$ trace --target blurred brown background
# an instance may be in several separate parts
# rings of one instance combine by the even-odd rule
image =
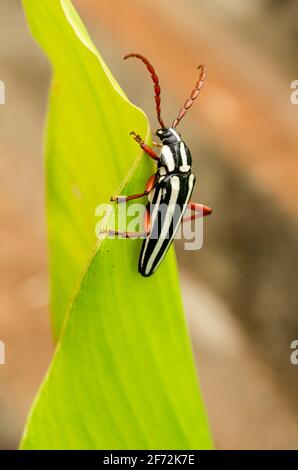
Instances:
[[[144,69],[138,64],[122,62],[122,56],[129,51],[141,52],[152,60],[160,76],[162,86],[163,114],[166,123],[174,118],[194,83],[196,64],[203,62],[208,66],[208,80],[200,98],[179,129],[192,151],[198,183],[194,200],[203,201],[214,207],[214,213],[205,223],[204,248],[197,253],[184,252],[181,244],[177,245],[184,299],[200,378],[216,443],[218,448],[298,448],[298,367],[290,363],[290,342],[298,337],[298,304],[297,281],[298,251],[298,133],[298,107],[290,103],[290,83],[298,77],[298,3],[293,0],[126,0],[74,0],[104,58],[131,100],[143,108],[156,127],[151,83]],[[53,353],[48,314],[47,256],[43,187],[42,135],[50,73],[49,64],[28,33],[20,2],[16,0],[0,0],[0,79],[6,84],[6,104],[0,106],[0,192],[0,338],[6,345],[6,365],[0,365],[0,448],[15,448],[18,444],[26,414]]]

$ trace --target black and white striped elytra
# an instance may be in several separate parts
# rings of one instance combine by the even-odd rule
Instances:
[[[156,134],[161,140],[163,145],[162,147],[156,175],[156,182],[153,190],[149,193],[148,198],[152,208],[150,220],[150,231],[148,236],[143,242],[139,260],[139,272],[144,276],[150,276],[156,270],[166,254],[174,238],[193,191],[195,184],[195,177],[192,173],[191,169],[192,161],[190,151],[174,128],[157,130]]]

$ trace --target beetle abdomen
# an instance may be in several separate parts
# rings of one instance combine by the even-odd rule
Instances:
[[[150,232],[148,237],[144,240],[141,251],[139,261],[139,272],[144,276],[151,276],[162,261],[174,238],[194,188],[195,182],[195,176],[191,173],[180,173],[176,172],[169,175],[159,182],[155,188],[153,198],[150,207],[151,211]]]

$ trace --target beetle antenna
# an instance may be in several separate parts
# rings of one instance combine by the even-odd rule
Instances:
[[[173,122],[172,127],[175,128],[179,123],[181,119],[182,119],[198,97],[204,84],[206,76],[206,68],[204,65],[200,65],[199,64],[198,69],[200,72],[199,78],[194,89],[192,91],[189,98],[185,101],[184,106],[181,108],[177,117]]]
[[[147,59],[143,56],[137,53],[131,53],[124,56],[124,59],[131,58],[129,57],[134,57],[140,59],[146,66],[149,72],[154,83],[155,97],[156,109],[157,117],[158,121],[163,129],[165,128],[165,125],[161,117],[161,109],[160,105],[161,101],[160,95],[161,91],[159,83],[159,80],[154,68],[153,67]]]

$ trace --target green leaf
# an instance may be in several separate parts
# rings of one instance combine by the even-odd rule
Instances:
[[[149,127],[144,113],[130,104],[119,86],[98,54],[70,1],[66,0],[43,1],[25,0],[24,4],[31,29],[53,64],[53,81],[49,109],[46,153],[47,199],[50,252],[50,265],[52,292],[52,312],[55,337],[59,337],[64,316],[68,309],[85,270],[96,241],[95,232],[95,207],[102,202],[109,201],[111,194],[117,193],[119,184],[123,181],[134,161],[141,152],[129,134],[134,129],[146,138],[149,134]],[[144,186],[144,178],[153,172],[151,161],[143,160],[143,180],[137,181],[138,187]]]
[[[138,147],[128,134],[132,129],[149,139],[148,123],[143,113],[129,102],[97,52],[70,1],[66,0],[22,0],[32,32],[51,60],[54,74],[50,100],[47,139],[47,200],[50,246],[50,260],[53,295],[52,307],[56,337],[60,339],[52,363],[31,411],[21,445],[22,449],[204,449],[212,446],[206,417],[200,394],[179,291],[174,252],[170,250],[164,263],[152,278],[143,278],[136,272],[141,240],[104,240],[96,247],[94,210],[100,202],[108,201],[112,193],[117,193],[117,187],[127,194],[141,190],[153,170],[151,162],[140,154]],[[74,297],[69,314],[65,316]],[[64,327],[60,336],[63,319]]]

